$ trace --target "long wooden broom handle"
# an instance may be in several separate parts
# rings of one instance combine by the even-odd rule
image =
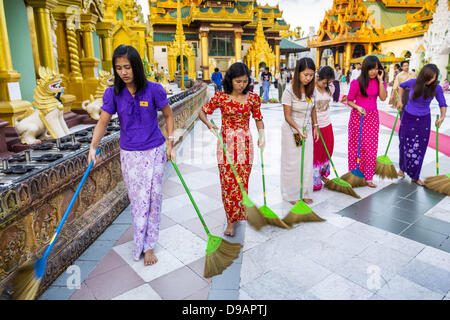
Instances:
[[[439,175],[439,171],[438,154],[438,140],[439,132],[439,128],[435,123],[436,129],[436,167],[437,175],[436,173],[437,177]],[[439,115],[436,115],[436,121],[440,120],[439,119]]]
[[[173,160],[171,160],[171,162],[177,174],[185,189],[198,216],[199,217],[208,236],[211,235],[201,214],[189,190],[177,166]]]
[[[339,177],[335,168],[334,164],[330,155],[328,149],[324,140],[321,134],[320,128],[318,127],[317,126],[319,134],[319,135],[321,139],[327,154],[331,164],[334,172],[337,178],[339,178]]]
[[[392,129],[389,141],[385,152],[384,156],[387,156],[388,150],[390,146],[391,142],[396,126],[396,124],[398,120],[400,114],[400,110],[398,110],[397,113],[394,123],[394,125]]]
[[[262,171],[262,175],[263,187],[264,205],[266,205],[266,198],[265,181],[264,169],[263,156],[263,151],[261,146],[260,149],[261,165]],[[260,142],[262,138],[262,135],[260,131],[259,136]]]
[[[241,180],[232,162],[224,144],[220,134],[217,129],[214,129],[223,149],[226,156],[228,162],[235,176],[237,182],[240,188],[243,195],[246,195],[246,192],[241,182]],[[216,124],[214,122],[211,118],[210,122],[214,125]]]

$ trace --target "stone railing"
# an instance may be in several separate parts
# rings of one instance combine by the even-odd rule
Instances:
[[[11,292],[11,281],[19,267],[42,256],[78,185],[87,167],[88,148],[83,148],[37,172],[28,174],[14,183],[0,189],[0,298],[8,298]],[[42,280],[38,295],[42,294],[48,286],[90,246],[128,205],[129,201],[121,173],[119,140],[120,136],[119,131],[103,138],[100,145],[102,152],[100,156],[101,160],[91,171],[81,191],[47,260],[46,272]],[[178,144],[197,119],[199,110],[206,100],[206,85],[197,82],[192,88],[169,98],[173,112]],[[158,119],[162,131],[166,135],[165,119],[160,113]]]

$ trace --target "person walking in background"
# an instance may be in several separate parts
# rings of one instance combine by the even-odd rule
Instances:
[[[313,139],[319,139],[316,124],[317,123],[314,98],[315,78],[315,65],[313,59],[304,57],[298,60],[294,71],[294,75],[291,83],[287,85],[282,97],[282,101],[285,120],[282,125],[281,150],[281,191],[283,200],[287,201],[294,205],[299,200],[301,177],[301,144],[305,145],[304,173],[303,186],[303,201],[308,204],[312,204],[313,180]],[[313,127],[315,128],[313,137]],[[306,127],[306,131],[302,130]]]
[[[352,108],[349,121],[348,130],[348,165],[349,171],[356,169],[359,138],[360,132],[361,115],[364,115],[362,131],[360,158],[360,170],[364,173],[366,181],[369,187],[375,188],[376,186],[372,181],[375,171],[378,144],[379,126],[379,115],[377,107],[377,98],[383,101],[387,98],[386,83],[384,80],[384,70],[382,64],[376,56],[370,55],[364,59],[360,76],[351,82],[347,100],[348,106]]]
[[[153,251],[159,236],[160,219],[162,200],[162,187],[166,161],[176,159],[173,153],[173,136],[174,122],[172,112],[165,90],[161,84],[151,82],[146,79],[141,58],[136,49],[131,46],[120,45],[113,51],[112,64],[114,72],[114,86],[106,89],[103,96],[103,104],[100,118],[95,127],[89,151],[88,164],[92,159],[96,165],[96,151],[112,116],[117,113],[120,124],[120,158],[123,178],[130,201],[134,240],[133,257],[137,262],[140,258],[144,252],[144,266],[155,264],[158,260]],[[158,124],[158,115],[157,111],[161,111],[165,119],[168,136],[167,144]]]
[[[389,86],[393,86],[395,80],[397,76],[401,71],[401,66],[399,64],[395,64],[394,67],[394,69],[392,77],[392,81],[388,81],[389,85]]]
[[[413,182],[421,186],[425,185],[420,179],[420,173],[427,148],[430,135],[431,123],[430,104],[435,97],[440,108],[440,115],[439,120],[434,124],[439,128],[445,119],[447,106],[442,87],[438,83],[438,78],[439,70],[435,64],[427,64],[422,69],[416,79],[411,79],[400,84],[399,91],[400,95],[404,94],[405,89],[409,89],[409,98],[406,106],[403,106],[403,101],[398,101],[397,108],[404,111],[399,130],[399,165],[400,169],[398,175],[404,179],[405,173],[409,175]]]
[[[287,75],[285,70],[283,69],[282,68],[280,75],[280,79],[278,82],[278,101],[281,102],[282,95],[286,87],[286,83]]]
[[[222,82],[223,78],[222,74],[217,67],[211,77],[211,79],[214,83],[215,92],[218,91],[222,91]]]
[[[248,183],[253,161],[253,142],[249,127],[250,117],[254,118],[256,126],[261,137],[258,141],[258,147],[264,148],[265,143],[263,118],[260,110],[261,104],[260,96],[249,91],[251,73],[247,66],[240,61],[230,66],[225,75],[223,83],[224,92],[216,92],[209,102],[202,107],[199,114],[201,121],[214,133],[218,128],[208,121],[206,114],[212,114],[216,109],[220,109],[222,116],[222,125],[220,133],[227,150],[245,189],[248,194]],[[218,140],[217,145],[217,158],[222,190],[222,199],[227,218],[228,224],[224,234],[233,237],[235,233],[235,222],[246,219],[242,193],[221,145]]]
[[[266,67],[264,71],[261,75],[261,81],[263,88],[263,102],[266,103],[267,103],[269,99],[269,95],[270,85],[272,79],[272,75],[270,72],[268,67]]]
[[[336,102],[340,101],[339,100],[340,94],[340,83],[342,75],[342,71],[340,68],[339,64],[335,64],[334,77],[333,85],[334,85],[333,101]]]
[[[361,63],[357,63],[356,66],[356,67],[351,73],[350,83],[354,80],[359,78],[359,77],[361,74]]]
[[[405,88],[402,95],[400,95],[399,90],[400,84],[401,84],[411,79],[416,79],[416,74],[409,71],[409,61],[402,61],[400,66],[402,70],[396,77],[392,88],[391,95],[389,102],[394,108],[398,105],[397,94],[401,101],[401,105],[406,106],[408,102],[409,96],[409,88]],[[403,109],[401,109],[400,118],[403,114]]]
[[[334,138],[330,115],[329,107],[330,103],[333,99],[335,74],[334,70],[329,66],[324,66],[319,69],[316,79],[314,95],[315,107],[317,118],[317,123],[330,155],[332,157],[334,145]],[[330,164],[329,159],[322,141],[318,140],[314,141],[313,172],[313,190],[316,191],[322,189],[322,182],[325,183],[329,180],[326,178],[330,175]]]

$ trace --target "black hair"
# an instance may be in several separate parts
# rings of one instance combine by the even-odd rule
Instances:
[[[398,70],[399,69],[402,67],[398,64],[395,64],[395,68],[396,66]]]
[[[214,70],[215,72],[219,72],[219,68],[216,67]]]
[[[269,67],[265,67],[266,72],[267,71],[270,71]]]
[[[405,61],[402,61],[400,65],[401,65],[402,68],[404,64],[407,63],[409,64],[409,61],[407,60],[403,60]]]
[[[222,85],[223,83],[223,88],[225,93],[230,94],[233,92],[233,88],[232,79],[246,75],[247,75],[248,79],[248,83],[246,87],[243,91],[243,95],[250,91],[251,73],[249,69],[244,63],[240,62],[235,62],[237,63],[232,64],[226,72],[224,78]]]
[[[422,96],[426,99],[433,98],[435,95],[436,88],[438,83],[438,77],[440,72],[438,68],[435,64],[426,64],[421,70],[414,85],[414,91],[410,99],[415,100]],[[426,85],[427,82],[431,80],[435,75],[435,80],[430,85]]]
[[[364,60],[362,66],[361,73],[358,79],[361,95],[366,97],[368,96],[366,90],[369,84],[369,70],[376,69],[385,71],[381,63],[378,58],[374,55],[368,55]]]
[[[302,99],[302,95],[301,90],[302,84],[300,80],[300,73],[307,69],[314,70],[316,69],[314,61],[308,57],[303,57],[297,61],[292,81],[292,90],[298,99]],[[315,76],[308,85],[304,86],[305,95],[307,98],[311,99],[314,93],[315,83]]]
[[[335,76],[334,71],[330,66],[323,66],[319,69],[318,74],[318,79],[319,81],[323,80],[327,80],[327,85],[326,90],[331,96],[331,91],[328,85],[328,82],[331,80],[335,80]]]
[[[148,84],[145,74],[143,65],[142,60],[138,52],[134,47],[126,45],[119,45],[114,51],[112,59],[112,62],[114,74],[114,89],[115,95],[118,95],[125,86],[125,82],[121,79],[117,72],[115,67],[115,63],[117,58],[123,57],[127,58],[130,62],[133,73],[133,80],[136,86],[136,93],[145,88]]]

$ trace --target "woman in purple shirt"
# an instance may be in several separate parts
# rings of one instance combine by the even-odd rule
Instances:
[[[103,96],[103,103],[101,115],[93,133],[89,154],[88,162],[93,160],[95,165],[97,161],[95,154],[100,142],[104,135],[107,126],[113,114],[117,113],[120,124],[120,158],[123,177],[130,201],[133,226],[134,244],[133,254],[135,261],[139,260],[142,253],[144,253],[144,265],[148,266],[158,262],[153,250],[158,239],[162,198],[162,186],[165,162],[174,158],[173,151],[173,135],[174,122],[171,108],[164,89],[160,84],[147,81],[144,71],[142,61],[136,49],[130,46],[120,45],[115,49],[112,61],[115,79],[114,86],[107,89]],[[168,135],[168,142],[166,148],[164,137],[158,125],[158,110],[161,110],[165,119]]]
[[[412,79],[400,84],[399,95],[401,97],[405,89],[410,89],[410,93],[409,100],[404,110],[399,131],[399,163],[400,169],[398,173],[399,177],[405,177],[405,172],[409,175],[414,183],[423,186],[423,182],[419,178],[429,139],[431,126],[430,104],[434,96],[439,103],[440,111],[440,118],[436,121],[435,125],[440,127],[445,118],[447,106],[442,87],[438,83],[439,70],[435,64],[427,64],[421,70],[417,79]],[[403,109],[402,101],[398,101],[397,108]]]

